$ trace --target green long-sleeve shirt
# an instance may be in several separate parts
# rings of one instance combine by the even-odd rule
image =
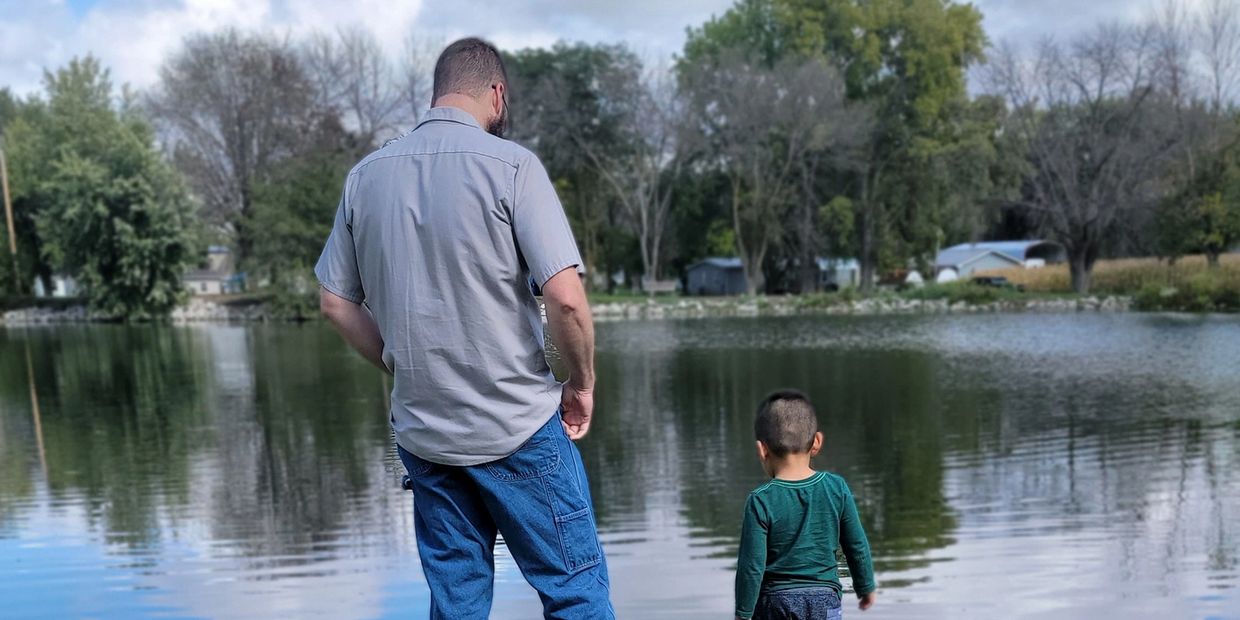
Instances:
[[[742,529],[736,577],[736,617],[751,619],[760,593],[807,587],[831,587],[842,590],[838,575],[836,549],[842,547],[857,595],[863,595],[875,590],[871,553],[866,535],[859,519],[854,498],[842,477],[825,472],[818,472],[806,479],[794,482],[775,479],[751,492],[747,501]]]

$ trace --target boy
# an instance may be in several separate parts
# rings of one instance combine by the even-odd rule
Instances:
[[[870,549],[851,492],[841,476],[813,470],[809,462],[822,448],[823,434],[818,431],[816,413],[805,394],[789,390],[772,393],[760,404],[755,423],[758,456],[771,481],[750,493],[745,510],[736,575],[736,618],[741,619],[838,620],[842,615],[836,553],[837,546],[844,551],[862,611],[872,606],[876,598]]]

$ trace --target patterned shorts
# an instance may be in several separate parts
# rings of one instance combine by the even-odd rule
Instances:
[[[752,620],[842,620],[842,610],[840,594],[831,587],[813,587],[787,590],[762,594],[759,599]]]

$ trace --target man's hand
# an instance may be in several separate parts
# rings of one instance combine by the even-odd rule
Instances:
[[[570,382],[564,384],[561,401],[562,423],[569,438],[574,441],[583,438],[589,430],[594,405],[592,389],[574,387]]]
[[[859,601],[859,609],[863,611],[868,610],[876,601],[876,592],[873,591],[861,597]]]
[[[563,386],[561,405],[564,428],[570,439],[577,440],[585,436],[588,431],[593,411],[593,391],[595,383],[594,362],[594,335],[592,318],[583,285],[574,267],[569,267],[562,270],[545,282],[542,288],[549,332],[569,371],[567,383]]]

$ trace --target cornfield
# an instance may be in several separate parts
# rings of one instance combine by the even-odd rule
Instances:
[[[1184,288],[1206,277],[1225,289],[1240,290],[1240,254],[1232,253],[1222,255],[1218,270],[1210,270],[1204,256],[1190,256],[1181,258],[1172,265],[1155,258],[1103,260],[1097,262],[1093,271],[1092,291],[1105,294],[1134,294],[1143,289],[1156,288]],[[987,272],[978,275],[1003,276],[1013,283],[1023,285],[1028,292],[1057,293],[1072,292],[1069,268],[1066,263],[1030,269],[1020,267]]]

